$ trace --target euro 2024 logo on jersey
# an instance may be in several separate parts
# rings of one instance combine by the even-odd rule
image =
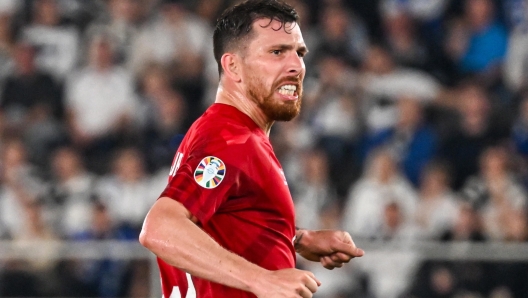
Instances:
[[[197,183],[201,186],[205,188],[210,189],[217,187],[222,181],[225,176],[226,170],[225,164],[219,158],[212,156],[208,156],[201,160],[194,173],[194,178]]]

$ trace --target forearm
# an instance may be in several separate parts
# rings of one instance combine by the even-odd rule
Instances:
[[[176,204],[183,208],[181,204],[167,198],[162,198],[155,204],[166,205],[159,208],[153,207],[146,219],[140,238],[141,243],[159,257],[169,264],[188,272],[192,275],[231,287],[252,292],[258,280],[258,275],[265,273],[264,269],[223,248],[187,217],[176,214],[165,214],[174,212]]]

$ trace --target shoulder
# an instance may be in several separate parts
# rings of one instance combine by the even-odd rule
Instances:
[[[203,141],[214,141],[223,143],[227,146],[243,145],[249,143],[251,139],[255,137],[254,131],[243,122],[227,113],[219,112],[214,109],[209,109],[194,123],[191,129]]]
[[[503,36],[507,35],[507,30],[503,25],[498,22],[494,22],[490,27],[488,32],[495,35],[499,36]]]
[[[425,125],[416,130],[416,134],[415,132],[417,138],[422,141],[428,143],[436,141],[437,135],[436,136],[436,132],[432,127]]]
[[[368,178],[363,177],[365,178],[361,178],[351,187],[350,191],[350,195],[354,197],[358,196],[358,194],[378,189],[375,183]]]
[[[79,82],[83,82],[87,80],[92,77],[92,72],[90,68],[86,67],[76,70],[74,70],[66,79],[66,84],[69,85],[74,84],[78,84]]]
[[[251,152],[251,148],[256,146],[255,136],[251,129],[223,115],[215,115],[210,113],[206,113],[195,122],[191,127],[188,133],[188,151],[200,155],[209,155],[231,159],[235,158],[239,159]]]

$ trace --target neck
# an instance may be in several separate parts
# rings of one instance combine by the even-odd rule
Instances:
[[[230,105],[236,108],[240,111],[248,116],[269,136],[270,131],[274,121],[270,120],[263,112],[258,106],[256,102],[252,100],[240,89],[236,86],[224,86],[230,84],[221,82],[218,88],[215,103],[220,103]]]

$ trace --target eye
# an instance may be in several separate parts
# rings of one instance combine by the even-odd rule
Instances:
[[[273,50],[270,52],[274,55],[279,55],[283,52],[280,50]]]
[[[304,52],[298,51],[297,53],[298,57],[303,58],[304,57],[306,53]]]

